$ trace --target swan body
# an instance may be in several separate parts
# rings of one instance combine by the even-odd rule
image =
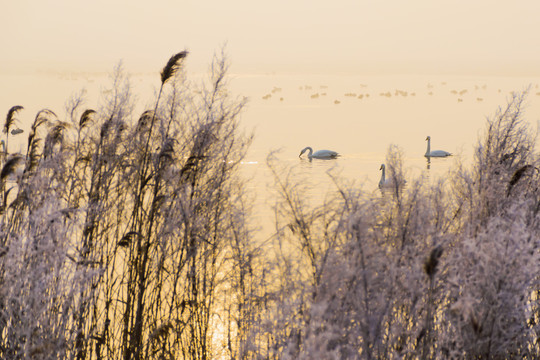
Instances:
[[[389,178],[389,179],[386,178],[385,173],[385,164],[381,164],[380,169],[378,169],[382,171],[380,180],[378,186],[380,188],[387,188],[393,186],[393,179]]]
[[[385,164],[381,164],[380,169],[378,170],[382,170],[381,177],[378,185],[380,189],[381,188],[386,187],[390,185],[390,179],[386,179],[385,174]]]
[[[402,187],[406,185],[407,181],[404,179],[399,177],[397,178],[397,182],[395,177],[386,178],[385,169],[385,164],[381,164],[380,169],[378,169],[382,171],[380,180],[378,184],[378,186],[381,190],[385,190],[393,188],[397,189]]]
[[[333,159],[338,157],[340,155],[336,152],[331,150],[319,150],[315,152],[314,153],[312,148],[308,146],[303,149],[300,154],[299,157],[301,157],[304,152],[308,151],[308,155],[307,155],[309,159],[315,158],[316,159]]]
[[[427,136],[426,138],[427,144],[427,148],[426,152],[424,156],[427,157],[444,157],[451,156],[452,154],[446,151],[442,150],[435,150],[431,151],[430,142],[431,139],[430,136]]]

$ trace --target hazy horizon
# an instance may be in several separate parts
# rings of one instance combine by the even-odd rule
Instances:
[[[187,66],[193,72],[205,72],[213,55],[224,46],[234,73],[367,73],[450,74],[518,76],[540,75],[540,35],[537,30],[537,15],[540,11],[540,3],[530,0],[514,3],[484,0],[472,2],[462,0],[446,3],[424,0],[379,2],[346,0],[337,2],[305,1],[290,2],[281,0],[263,4],[242,0],[235,0],[227,3],[186,1],[180,4],[170,0],[158,0],[150,4],[142,1],[117,1],[112,3],[101,0],[88,3],[60,0],[45,2],[23,1],[2,3],[0,46],[6,50],[0,60],[0,72],[9,73],[42,71],[107,72],[121,60],[128,71],[157,72],[172,54],[184,49],[191,52]]]

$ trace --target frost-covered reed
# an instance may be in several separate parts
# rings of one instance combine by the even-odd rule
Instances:
[[[269,344],[263,354],[272,358],[303,359],[441,359],[445,358],[500,359],[537,359],[540,355],[538,340],[539,291],[540,202],[538,156],[534,151],[535,135],[524,120],[522,110],[527,91],[511,96],[506,107],[498,110],[487,122],[487,129],[477,145],[474,163],[468,168],[458,164],[445,180],[430,185],[421,179],[407,179],[407,185],[376,197],[336,180],[336,196],[321,207],[306,208],[302,187],[283,176],[284,171],[274,171],[282,198],[277,207],[278,238],[283,247],[287,246],[287,261],[276,273],[287,279],[279,293],[288,295],[276,298],[275,312],[267,314],[269,327],[265,329]],[[405,184],[400,149],[391,146],[386,163],[399,184]],[[300,271],[308,266],[314,271]],[[269,161],[274,169],[279,165]]]
[[[8,359],[386,359],[482,359],[539,358],[539,321],[540,163],[534,148],[536,138],[521,114],[526,92],[514,96],[488,120],[484,136],[479,140],[472,165],[457,164],[446,179],[430,184],[419,178],[408,178],[399,147],[390,146],[385,164],[394,185],[380,194],[368,192],[330,172],[335,188],[321,206],[310,206],[305,187],[293,170],[282,166],[272,153],[267,160],[276,184],[275,236],[266,242],[258,242],[250,221],[250,197],[237,169],[252,139],[239,131],[238,120],[246,101],[230,97],[227,91],[227,64],[223,55],[214,58],[208,80],[200,86],[189,81],[183,68],[188,52],[173,55],[161,73],[160,93],[151,109],[135,115],[129,79],[119,66],[114,72],[112,90],[100,109],[86,109],[82,97],[70,98],[64,118],[45,108],[37,114],[29,133],[26,154],[10,154],[6,144],[0,177],[0,357]],[[5,129],[9,139],[15,113],[23,108],[13,107],[8,113]]]
[[[228,323],[247,313],[238,302],[237,288],[247,288],[254,275],[245,270],[250,264],[250,231],[245,220],[248,203],[243,195],[243,184],[235,172],[252,139],[238,131],[238,116],[244,106],[244,101],[229,97],[224,90],[227,65],[224,58],[215,57],[209,80],[200,85],[188,82],[181,64],[187,53],[182,52],[171,60],[162,72],[162,93],[154,108],[133,121],[133,102],[129,80],[119,67],[114,71],[112,95],[104,100],[102,109],[85,109],[82,97],[70,99],[66,119],[60,119],[51,110],[43,110],[36,117],[29,136],[27,154],[10,157],[3,162],[0,237],[0,358],[70,358],[85,359],[212,358],[215,353],[229,351],[215,340]],[[228,310],[231,318],[220,318]]]

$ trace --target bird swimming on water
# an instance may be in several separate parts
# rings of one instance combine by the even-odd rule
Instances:
[[[426,152],[424,156],[427,157],[444,157],[451,156],[452,154],[446,151],[442,150],[435,150],[431,151],[431,148],[430,143],[431,139],[430,136],[427,136],[426,138],[427,144],[427,148]]]
[[[385,164],[381,164],[380,169],[378,169],[382,171],[380,180],[378,184],[378,187],[382,189],[383,188],[389,187],[392,186],[393,182],[391,178],[386,179],[385,168]]]
[[[315,158],[316,159],[334,159],[338,157],[340,155],[336,152],[331,150],[319,150],[315,152],[314,153],[312,148],[308,146],[303,149],[302,150],[299,156],[300,157],[307,151],[308,151],[308,155],[307,155],[309,159]]]

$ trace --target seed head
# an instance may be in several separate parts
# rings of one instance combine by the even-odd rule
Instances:
[[[172,77],[173,77],[176,72],[180,67],[181,63],[181,60],[187,56],[188,52],[187,51],[183,51],[176,54],[171,57],[166,65],[163,69],[161,73],[161,78],[162,84],[166,83],[166,81]]]
[[[17,105],[12,107],[11,107],[6,117],[6,121],[4,125],[3,132],[7,134],[12,126],[15,122],[15,114],[19,111],[23,109],[23,106]]]

